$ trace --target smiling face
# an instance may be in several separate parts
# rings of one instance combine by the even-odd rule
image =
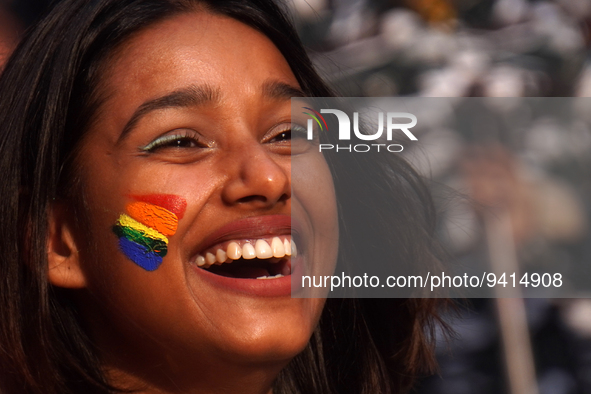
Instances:
[[[337,250],[337,217],[332,179],[322,156],[302,142],[297,148],[290,142],[290,97],[298,94],[299,85],[285,59],[268,38],[236,20],[204,12],[182,14],[148,28],[127,42],[112,56],[99,90],[106,98],[83,142],[79,160],[88,228],[80,249],[80,263],[86,289],[79,299],[91,335],[113,375],[162,387],[175,386],[182,388],[232,386],[232,376],[250,376],[252,387],[269,386],[279,370],[306,345],[323,307],[323,300],[291,298],[289,272],[298,265],[335,265]],[[300,190],[291,189],[291,159],[296,157],[309,162],[315,172],[307,174]],[[292,242],[297,243],[298,257],[289,256]],[[156,260],[141,260],[150,251]]]

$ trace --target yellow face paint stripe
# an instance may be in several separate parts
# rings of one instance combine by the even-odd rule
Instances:
[[[155,239],[161,240],[168,244],[168,238],[157,231],[147,226],[146,226],[127,215],[123,213],[119,218],[117,223],[122,226],[130,227],[145,234],[145,236]]]

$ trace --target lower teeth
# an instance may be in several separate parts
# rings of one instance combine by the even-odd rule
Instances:
[[[278,274],[274,276],[262,276],[255,278],[258,279],[269,279],[280,278],[284,276],[285,275],[279,274]]]

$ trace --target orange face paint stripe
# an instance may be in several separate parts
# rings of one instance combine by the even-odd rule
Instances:
[[[126,210],[129,216],[148,227],[149,227],[157,231],[166,236],[170,236],[175,234],[178,226],[178,219],[175,214],[161,207],[144,202],[136,201],[127,205]]]

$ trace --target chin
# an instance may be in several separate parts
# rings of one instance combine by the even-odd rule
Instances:
[[[305,349],[313,333],[318,321],[318,316],[306,316],[303,320],[301,314],[283,318],[276,313],[275,315],[265,317],[260,315],[256,322],[250,322],[255,324],[245,324],[241,329],[233,334],[234,339],[225,342],[223,352],[236,361],[237,357],[244,362],[250,363],[287,362]],[[313,300],[291,299],[295,302],[308,301],[319,301]]]
[[[260,363],[261,364],[276,363],[283,364],[282,367],[286,364],[298,354],[303,351],[308,343],[312,333],[310,331],[307,335],[287,335],[283,336],[279,335],[275,335],[271,337],[262,337],[255,340],[244,343],[230,355],[235,363],[238,359],[249,365]]]

